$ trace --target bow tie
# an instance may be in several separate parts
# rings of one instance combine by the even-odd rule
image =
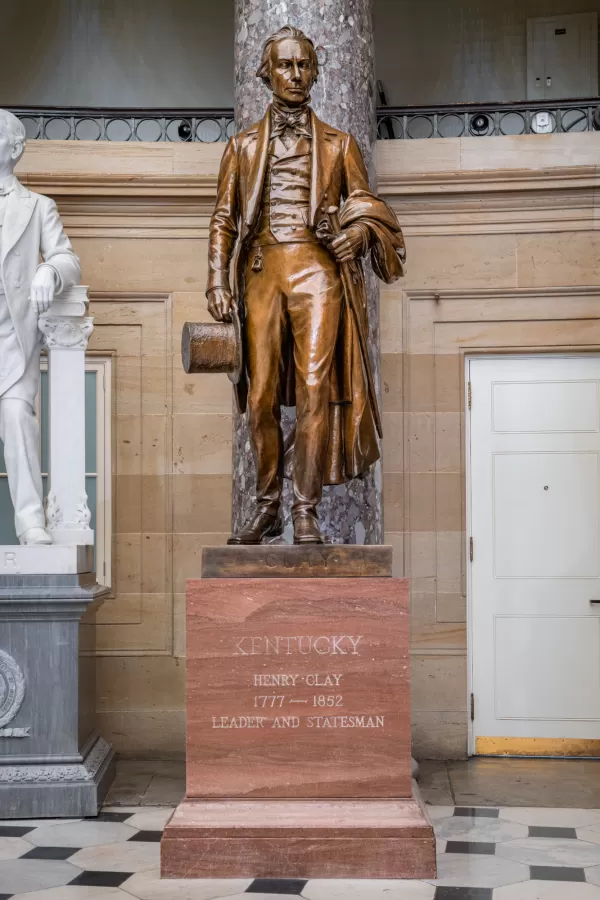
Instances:
[[[273,105],[271,116],[271,137],[282,136],[287,129],[295,133],[298,137],[303,136],[311,138],[312,134],[309,125],[309,111],[307,107],[292,110],[282,109]]]

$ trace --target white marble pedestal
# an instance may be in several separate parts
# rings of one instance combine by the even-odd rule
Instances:
[[[19,545],[0,545],[0,586],[2,576],[6,575],[10,576],[21,575],[27,576],[46,575],[73,575],[92,572],[94,567],[94,553],[92,545],[40,545],[23,546]]]

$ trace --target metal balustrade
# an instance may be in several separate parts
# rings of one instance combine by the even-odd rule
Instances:
[[[568,133],[600,130],[600,98],[557,101],[453,105],[429,107],[380,107],[377,112],[377,137],[383,140],[414,140],[435,138],[505,136],[528,134]],[[235,132],[233,109],[192,109],[107,109],[85,108],[21,107],[9,109],[25,124],[28,139],[105,141],[192,142],[210,143],[224,141]]]
[[[377,114],[378,139],[422,139],[468,137],[513,136],[527,134],[567,133],[600,130],[600,98],[554,101],[453,105],[430,107],[379,108]]]
[[[24,123],[28,139],[102,141],[125,142],[131,141],[158,142],[197,142],[208,143],[226,141],[234,131],[233,109],[176,110],[140,109],[59,108],[7,107]]]

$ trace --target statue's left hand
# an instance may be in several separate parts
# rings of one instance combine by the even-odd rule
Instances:
[[[49,266],[40,266],[37,271],[31,283],[30,299],[33,306],[37,308],[38,315],[47,312],[53,300],[56,286],[54,272]]]
[[[338,262],[347,262],[356,258],[361,255],[363,248],[363,234],[359,227],[350,225],[328,243],[328,247],[335,256]]]

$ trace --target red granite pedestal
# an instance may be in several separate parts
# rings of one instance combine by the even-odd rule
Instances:
[[[413,794],[410,764],[409,660],[409,618],[407,582],[390,577],[212,578],[187,582],[187,795],[165,828],[161,849],[162,877],[430,878],[435,876],[435,840],[419,797]]]

